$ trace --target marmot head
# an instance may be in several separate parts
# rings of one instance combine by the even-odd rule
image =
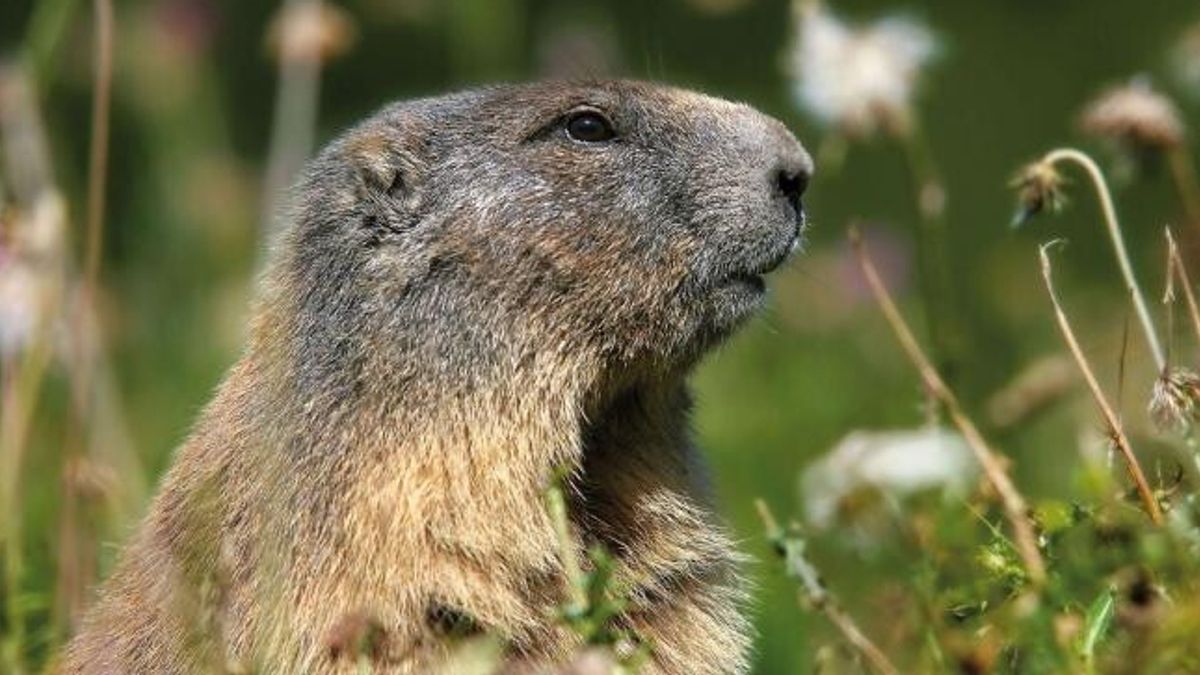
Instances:
[[[299,310],[303,340],[327,357],[349,352],[345,341],[370,341],[370,348],[402,348],[408,356],[433,359],[462,376],[506,344],[519,350],[586,351],[611,363],[645,367],[683,367],[742,322],[763,301],[763,275],[779,266],[796,247],[805,219],[800,199],[813,168],[808,154],[781,123],[749,107],[677,89],[636,82],[561,82],[497,87],[392,105],[342,136],[315,160],[300,188],[293,226],[275,266]]]

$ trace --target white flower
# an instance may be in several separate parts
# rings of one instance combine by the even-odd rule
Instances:
[[[904,133],[909,127],[911,103],[921,68],[938,52],[937,40],[927,27],[910,19],[892,16],[862,27],[848,25],[813,0],[799,0],[797,7],[797,39],[789,55],[789,67],[794,80],[794,94],[798,103],[823,123],[855,136],[867,136],[880,129],[894,133]]]
[[[876,432],[858,431],[850,433],[828,453],[805,471],[801,480],[807,518],[814,527],[825,528],[833,523],[847,499],[866,490],[900,498],[926,489],[941,488],[955,492],[966,492],[976,480],[978,465],[960,435],[947,429],[931,427],[915,430],[901,430]]]

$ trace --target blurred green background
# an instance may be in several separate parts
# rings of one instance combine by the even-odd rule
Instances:
[[[160,473],[241,346],[256,259],[263,180],[278,75],[265,35],[279,4],[255,0],[118,1],[112,162],[101,296],[106,335],[130,441],[152,476]],[[1014,203],[1007,184],[1016,168],[1053,146],[1088,143],[1076,132],[1077,111],[1102,88],[1143,72],[1178,99],[1188,121],[1200,122],[1200,100],[1182,95],[1169,75],[1168,47],[1200,14],[1194,0],[1022,0],[909,2],[838,0],[830,7],[849,18],[866,20],[897,9],[929,24],[943,44],[918,99],[919,117],[946,185],[952,286],[967,355],[956,377],[966,405],[976,410],[1030,361],[1061,350],[1038,273],[1035,244],[1060,234],[1071,241],[1059,264],[1060,285],[1091,353],[1111,380],[1121,348],[1125,302],[1090,195],[1079,188],[1066,215],[1014,233],[1007,225]],[[834,638],[821,618],[798,609],[794,592],[769,559],[751,501],[761,495],[782,512],[799,511],[798,474],[851,430],[914,427],[924,419],[917,379],[854,274],[844,239],[845,223],[860,218],[880,242],[907,313],[920,325],[909,260],[916,212],[905,158],[896,144],[880,139],[851,145],[839,167],[819,167],[807,201],[812,223],[807,253],[775,277],[771,310],[707,361],[698,374],[698,435],[713,464],[721,508],[752,556],[758,636],[755,673],[812,672],[814,651]],[[665,81],[748,102],[785,121],[815,153],[827,134],[797,107],[784,61],[794,28],[786,0],[355,0],[342,3],[355,33],[345,53],[327,63],[321,77],[317,139],[320,144],[387,101],[491,82],[583,71]],[[37,92],[53,145],[56,174],[71,200],[71,223],[82,223],[92,65],[90,2],[66,3],[70,13]],[[52,378],[25,467],[26,543],[33,575],[54,575],[57,474],[66,396],[62,378]],[[888,583],[912,572],[895,552],[865,552],[823,534],[813,552],[834,585],[886,648],[889,638]],[[1057,409],[997,438],[1014,458],[1017,482],[1034,497],[1054,490],[1072,460],[1077,427],[1069,410]],[[1166,173],[1160,171],[1116,187],[1135,262],[1152,296],[1162,284],[1161,225],[1180,220]],[[0,57],[19,55],[35,2],[7,0],[0,4]],[[1152,374],[1132,367],[1125,383],[1130,410],[1140,411]],[[1131,338],[1131,362],[1145,363],[1141,342]]]

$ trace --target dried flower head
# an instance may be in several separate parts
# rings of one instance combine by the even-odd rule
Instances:
[[[797,39],[788,56],[788,65],[794,80],[794,94],[799,104],[822,122],[855,137],[870,136],[880,129],[898,135],[907,133],[911,125],[911,106],[921,70],[938,51],[937,41],[931,31],[922,24],[906,18],[888,17],[869,25],[858,27],[849,25],[825,9],[815,0],[798,0],[796,14]]]
[[[1177,147],[1182,144],[1185,136],[1185,128],[1178,110],[1172,101],[1152,88],[1146,78],[1136,78],[1129,83],[1107,89],[1085,107],[1080,117],[1080,127],[1085,133],[1116,142],[1129,149],[1140,151],[1162,151]]]
[[[1018,207],[1011,224],[1015,227],[1023,225],[1040,212],[1047,210],[1053,213],[1059,211],[1066,203],[1063,187],[1066,181],[1051,162],[1039,161],[1025,166],[1010,182],[1010,186],[1017,191]]]
[[[305,0],[297,3],[286,3],[269,28],[268,41],[271,51],[282,62],[321,63],[341,55],[348,50],[355,38],[355,27],[348,13],[337,6],[318,0]]]
[[[1188,369],[1176,368],[1163,373],[1155,382],[1149,405],[1149,411],[1154,422],[1160,429],[1181,432],[1187,431],[1195,421],[1200,418],[1200,375]]]

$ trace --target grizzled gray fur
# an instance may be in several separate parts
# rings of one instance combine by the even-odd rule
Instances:
[[[557,467],[570,470],[569,513],[580,549],[602,543],[618,560],[617,585],[630,588],[630,604],[617,622],[654,645],[647,673],[716,674],[745,672],[749,640],[735,550],[707,504],[700,459],[689,438],[686,376],[704,353],[745,322],[764,301],[763,275],[780,265],[796,247],[804,219],[799,200],[812,168],[808,155],[782,124],[743,105],[647,83],[604,81],[501,86],[391,105],[331,143],[311,164],[299,186],[259,293],[249,344],[180,450],[144,521],[63,658],[65,673],[352,672],[364,657],[377,673],[451,672],[461,644],[485,633],[503,640],[504,672],[543,672],[570,661],[579,641],[555,619],[567,585],[543,491]]]

